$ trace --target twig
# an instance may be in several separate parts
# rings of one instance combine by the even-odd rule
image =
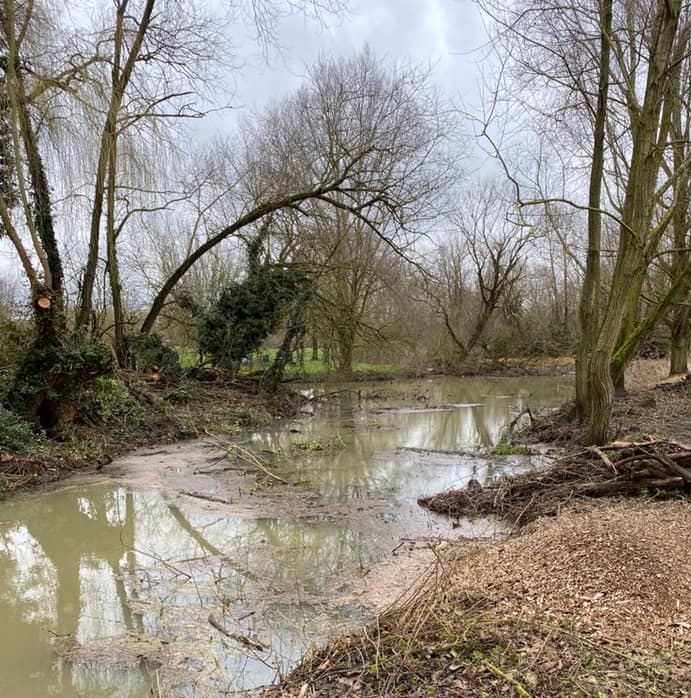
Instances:
[[[535,422],[531,409],[527,407],[521,411],[511,422],[508,428],[507,434],[508,432],[509,436],[513,431],[517,423],[523,415],[527,414],[530,418],[531,426],[534,426]]]
[[[618,472],[615,466],[609,458],[598,446],[592,446],[587,449],[588,452],[591,452],[597,455],[614,473]]]
[[[249,450],[242,447],[236,444],[230,444],[228,447],[228,453],[232,452],[240,458],[259,470],[263,472],[268,476],[283,484],[290,485],[291,483],[272,472],[262,463],[258,457]]]
[[[270,648],[260,642],[241,634],[231,632],[224,628],[222,624],[211,614],[209,614],[208,621],[210,625],[227,637],[236,641],[250,648],[262,651],[266,651]]]
[[[214,474],[221,473],[229,471],[238,471],[244,469],[236,466],[226,466],[219,468],[214,467],[205,470],[203,469],[194,470],[193,473],[194,475],[201,474]]]
[[[532,696],[521,683],[501,670],[497,666],[486,660],[483,662],[487,668],[497,677],[507,682],[514,687],[520,698],[532,698]]]

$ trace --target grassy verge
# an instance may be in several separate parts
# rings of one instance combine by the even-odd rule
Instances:
[[[333,362],[325,361],[323,352],[320,348],[316,358],[312,359],[312,350],[306,351],[302,361],[296,356],[295,361],[286,367],[286,377],[297,377],[324,378],[338,373],[338,368]],[[261,371],[274,360],[278,349],[270,348],[252,354],[249,362],[244,364],[240,369],[240,375],[254,374]],[[356,362],[353,366],[353,373],[357,375],[369,375],[390,374],[400,372],[402,368],[390,363]],[[184,368],[190,368],[198,365],[199,356],[195,350],[183,347],[175,347],[180,359],[180,365]]]

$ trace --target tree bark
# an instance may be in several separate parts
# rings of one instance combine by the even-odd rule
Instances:
[[[634,121],[632,132],[633,147],[620,228],[618,250],[607,307],[591,361],[590,409],[586,443],[599,444],[606,442],[614,395],[611,371],[611,363],[617,341],[621,333],[626,312],[631,302],[631,290],[637,288],[638,277],[644,270],[645,248],[656,182],[659,170],[658,129],[674,41],[679,23],[681,0],[659,0],[650,55],[644,101]]]
[[[111,95],[100,144],[91,218],[88,254],[81,285],[81,294],[75,330],[78,335],[84,333],[89,323],[92,311],[93,290],[96,277],[102,216],[109,161],[112,157],[111,150],[117,129],[117,119],[125,92],[131,78],[143,42],[150,23],[156,0],[147,0],[145,5],[124,66],[121,71],[114,68]],[[123,43],[123,26],[128,0],[121,0],[117,5],[115,47],[116,65],[118,65]]]
[[[590,360],[594,350],[599,322],[600,288],[600,268],[602,215],[600,210],[605,153],[605,134],[607,117],[608,94],[610,79],[610,39],[612,23],[612,0],[603,0],[600,9],[600,44],[598,90],[593,139],[593,154],[589,185],[588,236],[588,248],[584,278],[579,307],[579,316],[581,335],[576,354],[576,414],[581,422],[588,417],[590,409]]]

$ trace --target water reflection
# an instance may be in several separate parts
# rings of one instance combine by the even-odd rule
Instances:
[[[345,392],[318,417],[251,436],[256,449],[282,450],[282,467],[309,481],[316,495],[334,502],[332,509],[319,508],[304,518],[275,518],[258,495],[254,518],[233,516],[221,506],[205,506],[176,492],[129,489],[111,484],[74,487],[20,498],[0,504],[0,616],[5,630],[0,638],[0,696],[32,698],[36,696],[144,698],[163,680],[168,698],[216,695],[267,683],[297,660],[308,647],[332,634],[340,626],[361,621],[363,611],[351,602],[340,606],[326,603],[329,596],[373,562],[387,557],[403,537],[441,530],[413,504],[418,496],[466,482],[471,476],[484,480],[516,465],[509,459],[476,459],[442,452],[496,443],[504,427],[525,407],[555,406],[566,398],[562,382],[533,382],[530,391],[510,382],[435,381],[375,388],[394,392],[386,402],[370,398],[361,386]],[[58,658],[57,645],[89,646],[102,638],[114,638],[111,651],[93,661],[67,662]],[[151,650],[153,641],[162,669],[136,664],[139,642]],[[326,452],[301,452],[291,446],[298,439],[321,439],[331,446]],[[268,647],[266,651],[250,649],[236,638],[249,637]],[[358,499],[346,508],[334,504]],[[226,633],[210,624],[210,616]]]
[[[59,491],[4,504],[0,533],[0,612],[11,631],[0,643],[0,695],[20,698],[47,694],[63,696],[149,696],[151,679],[143,668],[127,672],[115,666],[71,665],[56,660],[51,640],[72,638],[83,646],[100,637],[157,636],[190,652],[180,661],[208,663],[210,633],[216,640],[211,650],[224,670],[211,676],[207,687],[239,688],[270,682],[278,672],[300,656],[306,646],[325,636],[342,615],[332,608],[320,609],[321,596],[333,578],[350,565],[364,565],[383,556],[398,538],[395,531],[371,537],[366,530],[335,520],[282,521],[275,519],[235,519],[204,512],[184,499],[170,499],[162,492],[133,492],[100,486]],[[217,636],[207,622],[211,612],[232,632],[261,638],[271,652],[257,657]],[[31,676],[26,671],[26,658],[31,657]]]
[[[127,601],[128,595],[120,572],[125,546],[132,544],[132,527],[120,502],[125,493],[108,489],[86,494],[71,490],[24,498],[3,505],[0,527],[0,611],[5,627],[12,629],[0,644],[0,694],[20,698],[53,693],[60,696],[131,696],[146,695],[148,681],[142,672],[129,672],[113,682],[112,671],[93,671],[86,665],[68,665],[58,661],[53,652],[52,638],[70,638],[83,642],[99,637],[122,634],[136,629]]]
[[[506,432],[507,426],[527,408],[535,410],[561,406],[571,395],[571,381],[551,378],[533,378],[527,388],[525,379],[481,379],[418,380],[402,386],[397,382],[377,384],[365,392],[360,383],[344,389],[338,401],[329,403],[317,419],[299,422],[279,431],[266,430],[253,435],[252,442],[257,449],[291,454],[296,472],[306,475],[321,495],[339,501],[379,496],[394,496],[406,502],[414,502],[420,496],[463,485],[472,477],[484,482],[516,467],[517,459],[478,458],[459,454],[452,458],[445,451],[473,451],[494,446]],[[332,446],[327,452],[298,452],[293,445],[307,439]],[[387,396],[384,407],[380,395]],[[367,397],[374,392],[378,399]]]

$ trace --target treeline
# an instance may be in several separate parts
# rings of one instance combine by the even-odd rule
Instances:
[[[625,366],[647,341],[658,336],[670,345],[673,371],[685,371],[688,351],[689,229],[688,53],[691,17],[679,0],[596,0],[558,8],[542,0],[482,4],[493,39],[490,65],[497,68],[481,117],[452,107],[421,69],[380,61],[369,48],[354,57],[322,60],[309,70],[302,87],[258,113],[232,124],[209,146],[195,147],[193,123],[225,104],[223,76],[233,65],[224,33],[230,18],[214,15],[205,3],[117,0],[107,9],[76,15],[34,0],[3,0],[0,21],[0,238],[14,253],[22,278],[3,287],[4,358],[8,389],[4,404],[42,426],[58,419],[73,387],[118,367],[141,367],[143,354],[167,345],[196,346],[201,360],[232,370],[271,336],[279,349],[264,386],[274,390],[295,348],[317,344],[345,377],[358,357],[451,368],[484,356],[576,353],[576,417],[589,423],[588,437],[593,443],[605,441],[615,386],[622,387]],[[274,0],[246,6],[259,36],[271,38],[272,24],[290,5]],[[473,141],[470,130],[489,156],[482,175],[471,175]],[[305,1],[302,7],[329,14],[342,4]],[[29,326],[19,318],[21,306],[30,308]]]

